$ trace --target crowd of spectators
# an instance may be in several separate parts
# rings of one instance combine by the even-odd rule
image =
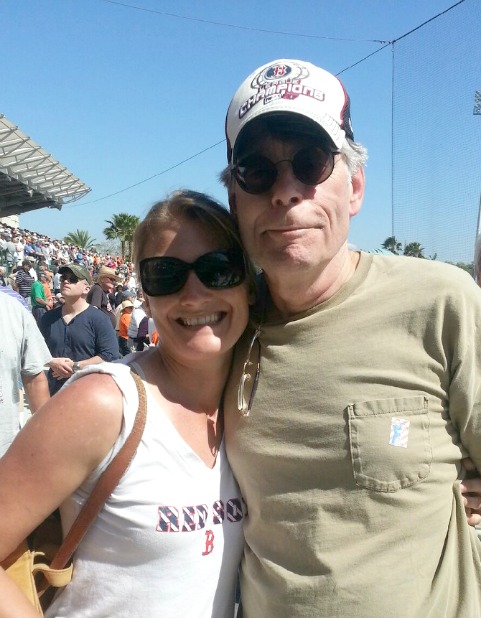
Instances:
[[[132,263],[123,260],[121,256],[107,255],[101,254],[95,249],[84,249],[61,240],[56,240],[44,235],[24,229],[14,228],[4,224],[0,224],[0,263],[8,274],[14,268],[20,266],[25,259],[31,262],[34,268],[43,262],[49,266],[58,268],[61,264],[72,263],[77,263],[86,267],[95,275],[102,265],[115,269],[122,278],[126,278],[132,273],[133,267]]]
[[[127,342],[126,323],[130,321],[130,314],[142,305],[142,296],[138,286],[132,262],[125,260],[120,256],[102,254],[96,249],[87,249],[28,230],[12,227],[0,222],[0,287],[12,289],[20,295],[39,323],[44,314],[63,303],[60,274],[62,267],[73,264],[86,268],[94,283],[87,299],[88,303],[107,313],[119,337],[120,351],[122,355],[130,351],[143,349],[144,344],[148,345],[149,339],[143,322],[141,335],[132,334],[132,326],[129,332]],[[122,321],[122,338],[119,331],[121,313],[130,303],[132,307]]]
[[[62,265],[73,263],[81,265],[88,269],[94,279],[102,266],[114,269],[123,288],[137,290],[137,284],[132,263],[125,260],[120,256],[102,254],[95,249],[85,249],[61,240],[56,240],[44,235],[24,229],[10,227],[3,223],[0,227],[0,284],[13,285],[17,274],[27,260],[30,264],[30,276],[36,281],[39,277],[39,272],[46,271],[50,282],[50,287],[54,295],[60,292],[58,270]]]

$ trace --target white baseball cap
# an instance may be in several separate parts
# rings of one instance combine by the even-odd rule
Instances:
[[[280,59],[264,65],[253,72],[240,86],[232,99],[228,109],[225,128],[227,141],[227,159],[231,161],[239,135],[249,122],[265,114],[291,113],[306,117],[325,131],[337,148],[341,147],[346,137],[354,139],[351,125],[349,97],[339,79],[330,73],[308,62],[298,60]]]

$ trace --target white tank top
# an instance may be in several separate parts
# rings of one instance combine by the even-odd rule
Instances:
[[[74,557],[74,573],[72,581],[57,597],[45,615],[49,618],[175,618],[229,618],[234,615],[234,599],[237,570],[243,551],[243,520],[245,508],[227,460],[223,441],[213,469],[208,468],[193,450],[188,446],[152,397],[147,394],[147,422],[136,456],[84,539]],[[61,507],[63,528],[67,531],[99,476],[130,434],[138,404],[137,390],[127,366],[114,362],[89,367],[75,375],[74,379],[91,372],[100,372],[112,375],[124,397],[124,423],[118,439],[111,452],[84,484]]]

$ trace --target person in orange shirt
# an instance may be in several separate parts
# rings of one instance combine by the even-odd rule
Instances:
[[[124,300],[121,305],[121,315],[119,321],[119,334],[118,338],[120,355],[124,356],[131,352],[128,345],[128,327],[131,319],[131,315],[134,307],[133,303],[129,300]]]
[[[40,278],[45,291],[45,294],[47,301],[52,302],[52,292],[51,283],[53,279],[53,272],[49,271],[46,262],[40,262],[38,269],[38,274],[44,273],[46,276],[44,279]]]

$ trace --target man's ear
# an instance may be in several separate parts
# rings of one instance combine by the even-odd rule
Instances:
[[[364,167],[361,166],[353,176],[352,175],[351,182],[352,190],[351,194],[350,203],[349,213],[351,217],[355,215],[360,211],[362,204],[364,195],[365,183],[365,178]]]

